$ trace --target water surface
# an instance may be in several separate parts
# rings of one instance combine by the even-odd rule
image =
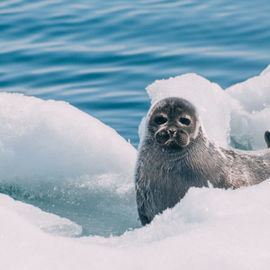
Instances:
[[[156,79],[166,78],[188,72],[196,72],[225,87],[257,74],[270,63],[270,19],[269,21],[270,5],[267,0],[249,1],[230,0],[222,1],[197,1],[193,0],[173,1],[128,1],[80,0],[76,1],[64,0],[43,1],[39,0],[8,0],[0,2],[0,91],[19,92],[47,99],[65,100],[116,129],[121,135],[130,140],[134,147],[138,145],[137,125],[149,107],[149,101],[144,88]]]

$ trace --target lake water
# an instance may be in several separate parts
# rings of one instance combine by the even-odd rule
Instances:
[[[268,0],[246,1],[233,0],[221,1],[208,0],[204,1],[187,0],[179,1],[130,1],[80,0],[76,1],[64,0],[5,0],[0,2],[0,90],[8,92],[18,92],[46,99],[64,100],[97,118],[115,129],[136,147],[139,141],[137,130],[139,122],[148,109],[149,100],[144,88],[155,80],[190,72],[194,72],[220,84],[224,88],[258,74],[262,70],[270,63],[270,5]]]

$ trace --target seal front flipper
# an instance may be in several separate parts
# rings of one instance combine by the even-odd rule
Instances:
[[[140,208],[140,210],[138,207],[138,212],[140,220],[142,225],[144,226],[150,223],[150,220],[144,215],[144,211],[140,211],[144,209]]]
[[[147,216],[145,207],[144,203],[146,199],[143,193],[138,189],[137,188],[136,198],[137,204],[137,208],[140,221],[143,226],[150,223],[151,221]]]
[[[264,135],[264,138],[268,148],[270,148],[270,132],[268,131],[266,131]]]

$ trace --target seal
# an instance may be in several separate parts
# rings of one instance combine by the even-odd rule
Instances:
[[[135,173],[135,180],[136,198],[139,217],[143,225],[150,223],[156,215],[168,208],[172,208],[176,204],[182,199],[190,187],[207,187],[210,185],[217,188],[237,188],[257,184],[269,178],[270,176],[270,151],[267,149],[259,151],[244,151],[233,149],[227,149],[220,147],[208,140],[207,136],[203,128],[196,108],[188,101],[184,99],[175,97],[171,97],[162,100],[155,104],[150,110],[147,115],[145,132],[139,147]],[[270,142],[270,133],[266,131],[265,136],[266,142],[269,148]]]

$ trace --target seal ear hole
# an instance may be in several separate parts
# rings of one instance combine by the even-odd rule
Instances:
[[[167,122],[167,118],[161,115],[159,116],[158,116],[154,119],[155,123],[159,125],[163,124]]]
[[[180,117],[179,122],[184,125],[187,126],[189,126],[191,124],[191,120],[188,118],[184,117]]]

